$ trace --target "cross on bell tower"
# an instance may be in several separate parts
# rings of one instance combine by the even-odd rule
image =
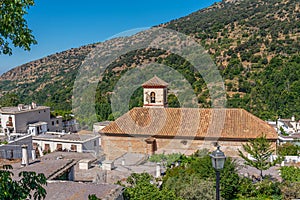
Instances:
[[[168,107],[167,98],[167,91],[168,83],[167,83],[159,78],[155,75],[154,77],[143,84],[142,83],[143,91],[144,103],[143,107],[153,107],[155,108]]]

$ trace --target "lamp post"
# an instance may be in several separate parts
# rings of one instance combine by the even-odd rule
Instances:
[[[212,165],[216,172],[216,200],[219,200],[220,198],[220,192],[219,187],[220,183],[220,170],[222,170],[223,169],[226,157],[224,153],[220,150],[220,146],[218,144],[217,149],[218,150],[213,151],[210,155],[212,161]]]

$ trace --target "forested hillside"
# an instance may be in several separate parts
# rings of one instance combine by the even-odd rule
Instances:
[[[299,117],[300,110],[299,101],[300,92],[299,87],[300,59],[299,55],[300,43],[300,5],[298,1],[294,0],[287,0],[283,1],[277,0],[245,0],[229,3],[216,4],[207,9],[199,11],[181,19],[172,21],[164,26],[194,36],[209,52],[213,57],[219,68],[226,82],[226,87],[228,95],[228,107],[242,107],[262,118],[267,119],[280,117],[291,117],[293,114]]]
[[[160,25],[192,36],[210,53],[225,81],[228,107],[241,107],[264,119],[274,119],[278,117],[290,117],[294,114],[298,119],[300,115],[300,57],[299,53],[300,45],[300,3],[296,0],[241,0],[237,1],[225,1],[215,4],[208,8],[195,12],[188,16]],[[48,105],[57,110],[67,110],[71,109],[72,86],[78,69],[85,57],[96,45],[90,45],[82,48],[75,49],[49,56],[41,60],[29,63],[14,69],[1,76],[0,81],[0,88],[4,96],[0,102],[2,106],[11,103],[36,101],[40,104]],[[113,119],[110,107],[110,95],[116,83],[127,70],[134,68],[137,64],[153,62],[163,63],[175,69],[183,75],[192,86],[198,98],[199,107],[209,107],[211,104],[208,90],[200,74],[196,72],[190,64],[178,56],[167,52],[150,49],[145,50],[141,49],[122,56],[108,67],[107,71],[98,86],[98,92],[96,96],[96,107],[98,120]],[[141,106],[141,88],[132,97],[129,107]],[[169,95],[169,102],[170,106],[180,106],[173,95]],[[12,93],[16,94],[13,102],[8,100]]]

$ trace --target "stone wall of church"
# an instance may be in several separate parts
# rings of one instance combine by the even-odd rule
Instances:
[[[157,150],[155,153],[159,154],[162,153],[170,154],[171,153],[182,153],[187,155],[191,155],[192,154],[196,151],[200,149],[209,149],[207,150],[212,151],[216,150],[215,143],[215,141],[201,140],[196,140],[176,139],[156,139],[157,143]],[[243,150],[242,145],[243,144],[247,142],[235,141],[218,141],[219,145],[221,146],[221,150],[228,156],[233,157],[237,157],[238,155],[238,149]]]
[[[127,137],[107,136],[102,136],[101,141],[101,146],[103,150],[107,160],[113,160],[121,156],[126,153],[138,153],[147,154],[147,143],[145,142],[145,138]]]
[[[106,155],[106,159],[113,160],[119,157],[128,152],[134,153],[150,154],[149,149],[145,140],[147,138],[137,137],[128,137],[106,136],[102,136],[102,148]],[[196,150],[205,148],[211,151],[217,150],[214,145],[215,141],[196,140],[178,139],[156,138],[155,147],[155,154],[166,153],[164,154],[179,153],[189,155],[193,154]],[[225,153],[226,156],[234,157],[238,157],[238,148],[243,152],[242,144],[248,143],[245,141],[218,141],[219,145],[221,146],[221,150]],[[273,147],[276,148],[276,142],[273,142]]]

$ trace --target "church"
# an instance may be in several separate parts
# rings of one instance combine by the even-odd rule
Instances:
[[[151,155],[165,153],[181,153],[189,155],[200,149],[206,148],[210,150],[215,150],[216,142],[220,145],[225,154],[233,157],[238,155],[238,149],[243,150],[242,145],[253,139],[265,134],[267,139],[271,142],[274,148],[276,148],[276,142],[278,137],[276,131],[267,123],[243,109],[211,108],[212,109],[196,108],[168,108],[167,97],[168,83],[155,76],[143,84],[144,106],[134,108],[111,123],[100,131],[102,147],[107,159],[112,160],[121,156],[126,153],[139,153]]]

